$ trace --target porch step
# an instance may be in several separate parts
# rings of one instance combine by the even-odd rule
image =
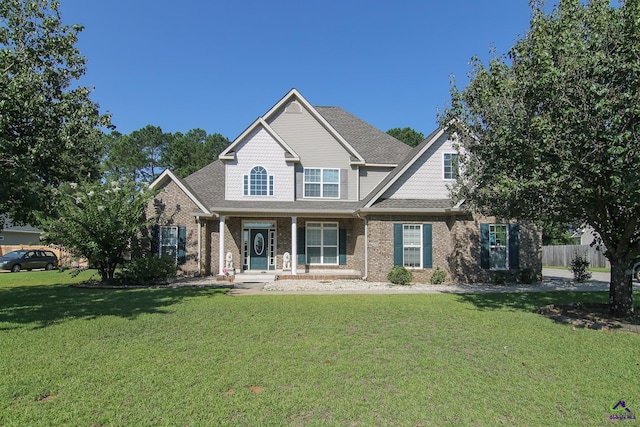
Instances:
[[[233,279],[233,283],[257,283],[272,282],[276,280],[276,275],[268,273],[260,273],[256,274],[250,273],[251,274],[245,273],[236,274]]]

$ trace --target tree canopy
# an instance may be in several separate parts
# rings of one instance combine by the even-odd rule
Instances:
[[[3,0],[0,4],[0,195],[0,215],[8,214],[15,222],[22,223],[32,220],[34,212],[49,210],[53,188],[66,181],[78,181],[89,176],[97,177],[99,173],[99,162],[101,155],[100,126],[110,126],[110,117],[99,113],[99,106],[89,98],[90,89],[75,83],[86,71],[85,60],[75,46],[82,27],[78,25],[69,26],[62,23],[57,1],[41,0]]]
[[[388,130],[387,133],[388,134],[410,146],[414,147],[421,143],[425,138],[423,134],[409,127],[403,128],[393,128]]]
[[[148,125],[142,129],[136,130],[127,135],[114,131],[104,136],[103,141],[105,145],[106,153],[103,163],[104,175],[111,177],[125,176],[139,182],[149,182],[156,178],[164,169],[168,168],[178,175],[184,177],[207,165],[216,159],[218,155],[230,142],[227,138],[217,133],[208,135],[203,129],[193,129],[184,134],[180,132],[172,133],[165,132],[158,126]]]
[[[545,14],[543,0],[534,0],[532,4],[531,29],[505,55],[493,57],[486,67],[478,58],[473,59],[469,85],[463,91],[453,84],[451,105],[440,118],[442,124],[452,124],[459,137],[461,149],[461,174],[452,196],[458,200],[464,199],[474,210],[502,217],[528,218],[565,223],[582,223],[591,225],[601,238],[612,266],[609,307],[614,315],[629,315],[633,310],[631,273],[632,261],[640,255],[640,30],[640,0],[628,0],[614,7],[609,0],[592,0],[586,3],[575,0],[561,0],[550,14]]]
[[[136,244],[145,226],[144,213],[152,194],[150,190],[143,189],[136,183],[126,178],[115,180],[109,180],[102,182],[65,184],[57,190],[60,194],[56,207],[57,217],[48,216],[40,218],[40,224],[45,232],[43,240],[62,245],[71,250],[76,256],[86,258],[99,272],[103,281],[113,281],[116,267],[123,264],[125,252],[138,249]]]

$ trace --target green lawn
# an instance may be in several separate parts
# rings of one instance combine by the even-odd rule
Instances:
[[[0,425],[5,426],[221,426],[317,426],[564,425],[609,425],[610,405],[621,399],[640,415],[639,335],[620,332],[585,330],[555,323],[534,313],[533,308],[557,301],[606,300],[606,293],[558,293],[443,295],[227,296],[223,291],[203,288],[116,290],[70,288],[64,273],[32,272],[61,285],[16,284],[28,276],[0,275]]]

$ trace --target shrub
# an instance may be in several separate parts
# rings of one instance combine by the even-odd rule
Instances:
[[[530,267],[526,267],[519,270],[519,274],[518,281],[521,283],[527,284],[531,284],[538,281],[540,279],[539,278],[534,269]]]
[[[393,284],[406,285],[410,283],[413,279],[413,273],[409,271],[404,267],[399,266],[394,266],[387,275],[387,279]]]
[[[123,266],[122,270],[116,273],[116,281],[124,285],[149,285],[166,283],[172,278],[176,276],[177,267],[174,259],[165,257],[147,256],[149,257],[136,258],[127,263]]]
[[[581,283],[588,280],[592,277],[592,273],[586,270],[590,266],[590,262],[585,258],[577,254],[576,255],[570,264],[569,270],[571,270],[573,274],[575,281]]]
[[[432,274],[430,279],[430,283],[433,284],[441,284],[445,282],[446,278],[446,272],[438,267],[436,267],[436,268]]]

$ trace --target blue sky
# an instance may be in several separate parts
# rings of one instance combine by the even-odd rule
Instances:
[[[81,24],[85,26],[77,46],[88,60],[88,71],[80,83],[95,88],[91,98],[99,103],[103,112],[110,111],[118,131],[125,134],[150,124],[172,133],[200,127],[210,133],[220,133],[232,140],[294,87],[313,105],[341,107],[382,130],[408,126],[426,134],[435,129],[437,112],[445,107],[449,98],[449,77],[454,74],[459,84],[464,86],[470,58],[476,54],[486,61],[492,46],[504,54],[528,28],[530,15],[528,0],[335,0],[209,1],[183,0],[179,2],[162,0],[61,0],[60,10],[65,24]]]

